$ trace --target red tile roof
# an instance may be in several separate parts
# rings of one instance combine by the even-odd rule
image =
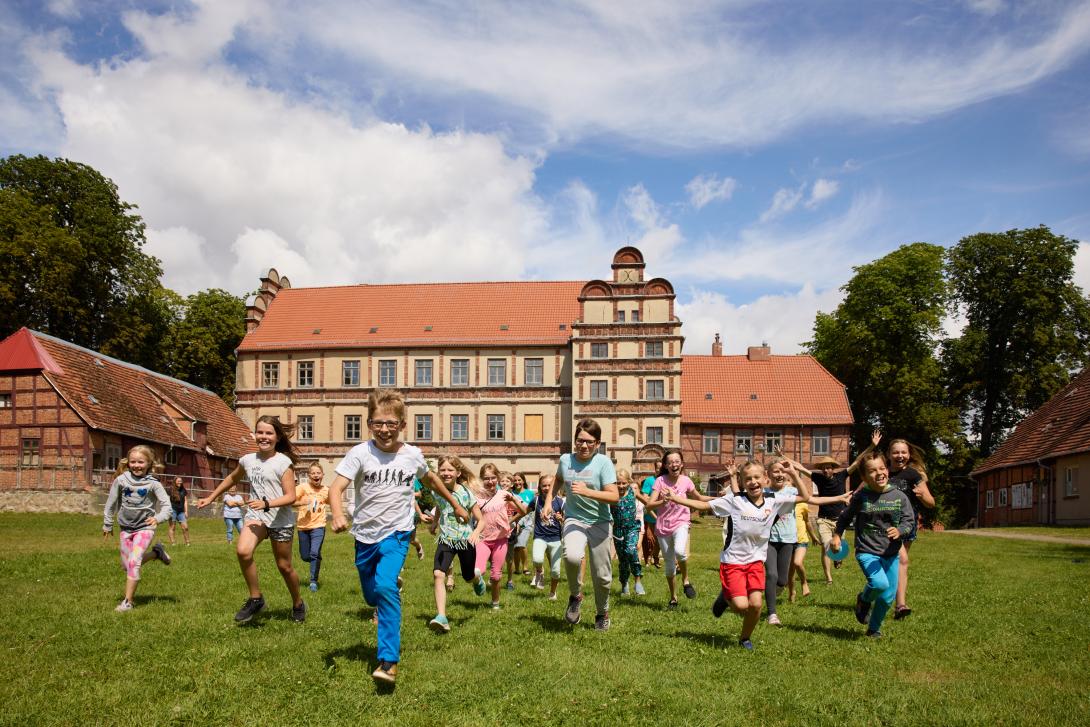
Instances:
[[[1022,420],[1002,444],[970,473],[976,475],[1004,467],[1033,463],[1040,459],[1085,452],[1090,452],[1090,369],[1086,369],[1042,406]]]
[[[682,360],[681,390],[682,394],[682,422],[698,424],[780,424],[851,425],[853,419],[844,386],[810,355],[772,355],[766,360],[751,361],[746,355],[717,356],[701,355],[685,355]]]
[[[42,370],[60,373],[60,367],[42,347],[29,329],[23,327],[0,342],[0,371],[37,371]]]
[[[158,397],[165,398],[170,405],[196,420],[207,424],[207,442],[214,455],[234,459],[256,449],[248,426],[215,394],[187,383],[98,353],[46,334],[23,329],[0,343],[0,351],[15,337],[29,335],[53,363],[53,367],[37,367],[77,413],[90,427],[151,442],[197,451],[197,446],[162,410]]]
[[[359,348],[500,345],[565,345],[570,340],[571,325],[580,315],[579,295],[585,283],[580,281],[502,282],[365,285],[311,288],[292,288],[281,290],[270,304],[259,326],[244,337],[238,352],[320,348]]]

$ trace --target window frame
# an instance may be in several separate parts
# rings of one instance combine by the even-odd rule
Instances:
[[[664,401],[666,397],[665,379],[648,379],[646,383],[644,399],[648,401]],[[653,389],[658,389],[658,396],[653,395]]]
[[[986,491],[986,509],[994,509],[994,490],[990,489]]]
[[[414,361],[414,385],[420,387],[429,387],[434,385],[434,359],[418,359]],[[426,371],[426,381],[422,380],[422,376]]]
[[[6,393],[0,393],[0,409],[8,409],[13,408],[13,395],[10,393],[4,392]]]
[[[469,441],[469,414],[450,414],[450,441]],[[461,425],[463,432],[461,436],[457,436],[459,427],[456,427],[456,423]]]
[[[315,384],[315,361],[300,361],[296,362],[296,388],[314,388]],[[309,381],[308,383],[304,383],[304,371],[306,371]]]
[[[741,454],[752,455],[753,451],[753,430],[735,430],[733,434],[733,450],[735,454]]]
[[[589,400],[602,401],[609,399],[609,379],[594,379],[589,381],[590,385],[588,395]]]
[[[831,431],[827,428],[816,428],[811,430],[811,454],[817,456],[830,455],[831,451]],[[824,447],[819,449],[818,442],[824,442]]]
[[[378,387],[397,387],[397,359],[380,359],[378,362]]]
[[[771,430],[765,432],[764,439],[765,453],[774,453],[777,447],[783,448],[783,430]]]
[[[314,441],[314,415],[299,415],[296,419],[296,437],[297,441]]]
[[[644,358],[665,358],[665,346],[663,341],[646,341],[644,345]]]
[[[41,437],[20,437],[21,442],[20,451],[20,467],[42,467],[41,448]],[[116,465],[112,469],[116,469]]]
[[[660,426],[647,426],[645,429],[645,444],[664,444],[664,427]]]
[[[486,360],[487,380],[487,386],[507,386],[507,381],[506,373],[507,371],[507,359],[503,358],[490,358]],[[499,376],[493,376],[498,372]]]
[[[450,359],[450,386],[469,386],[470,382],[470,359],[466,358]],[[459,380],[458,374],[464,374],[464,380]]]
[[[261,373],[261,389],[274,389],[279,388],[280,361],[263,361]]]
[[[486,437],[488,441],[506,441],[506,415],[502,414],[486,414]]]
[[[103,448],[103,460],[104,468],[112,471],[117,469],[123,454],[121,444],[114,442],[105,442]]]
[[[345,441],[362,441],[363,437],[362,432],[363,416],[359,414],[344,414],[343,431]],[[356,431],[356,437],[350,435],[351,430],[350,425],[354,427]]]
[[[592,342],[590,345],[590,359],[605,359],[609,358],[609,344],[604,342]]]
[[[1008,495],[1006,486],[998,489],[998,507],[1007,507],[1009,502]]]
[[[342,360],[342,378],[341,376],[342,387],[358,388],[361,384],[361,361],[357,359],[352,360]],[[349,374],[354,372],[354,382]],[[349,365],[354,363],[354,367]]]
[[[523,360],[524,386],[544,386],[544,357],[532,357]],[[531,380],[530,371],[536,371],[536,380]]]
[[[702,429],[702,454],[709,455],[719,455],[721,452],[721,434],[720,430],[714,429]]]
[[[414,423],[415,441],[433,441],[433,414],[418,414],[414,416]]]
[[[1064,479],[1064,498],[1075,498],[1079,497],[1078,481],[1079,479],[1079,467],[1066,467]]]

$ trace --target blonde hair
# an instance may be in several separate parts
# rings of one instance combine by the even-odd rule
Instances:
[[[368,397],[367,407],[368,413],[368,421],[372,420],[379,409],[388,409],[392,411],[400,422],[404,423],[406,419],[406,409],[403,395],[399,391],[391,389],[375,389]]]
[[[755,467],[761,470],[762,474],[766,474],[764,466],[754,460],[748,460],[742,464],[738,471],[739,475],[744,477],[746,470]]]
[[[616,471],[616,475],[618,482],[622,482],[628,484],[632,482],[632,477],[631,473],[628,469],[622,468],[618,468]]]
[[[118,463],[113,474],[114,478],[119,476],[128,469],[128,457],[124,457],[119,459]]]
[[[324,475],[324,469],[319,461],[314,461],[307,466],[308,473],[310,469],[317,467]]]
[[[154,471],[154,469],[160,464],[153,449],[147,445],[139,444],[130,448],[128,452],[129,457],[125,458],[126,465],[133,452],[138,452],[143,454],[148,463],[148,472]]]
[[[927,472],[922,449],[902,438],[890,440],[887,450],[890,454],[894,445],[900,443],[904,444],[909,450],[909,465],[922,475],[926,476]],[[887,464],[891,458],[887,456]]]
[[[469,467],[457,456],[448,454],[440,456],[437,461],[436,468],[436,472],[444,464],[450,464],[457,472],[455,482],[464,486],[472,493],[476,494],[480,489],[480,484],[477,478]]]

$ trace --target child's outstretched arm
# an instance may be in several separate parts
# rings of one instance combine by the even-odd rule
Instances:
[[[344,532],[347,528],[347,520],[345,516],[343,502],[343,494],[350,481],[342,475],[337,474],[333,482],[330,486],[329,503],[332,517],[331,522],[331,527],[334,532]]]
[[[469,515],[465,509],[445,486],[440,478],[433,472],[429,471],[421,481],[423,485],[427,487],[444,499],[452,506],[455,515],[458,520],[464,523],[469,522]]]
[[[799,472],[791,461],[784,459],[784,466],[788,474],[799,494],[796,501],[808,503],[812,501],[812,490],[809,476],[805,477],[801,477]]]
[[[207,496],[198,500],[196,504],[198,509],[202,509],[235,484],[241,479],[244,473],[241,463]]]
[[[848,474],[853,474],[858,468],[864,457],[878,447],[882,437],[882,433],[880,429],[876,429],[872,431],[871,444],[858,455],[847,468]]]
[[[712,510],[711,506],[706,501],[692,499],[681,497],[667,491],[663,496],[665,501],[669,501],[683,505],[693,510],[710,511]]]

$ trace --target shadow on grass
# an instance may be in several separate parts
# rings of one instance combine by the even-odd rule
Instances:
[[[529,617],[541,626],[545,630],[556,633],[566,633],[572,631],[572,626],[568,624],[562,616],[558,616],[541,614],[534,614]]]
[[[854,603],[835,602],[833,603],[812,603],[811,605],[815,607],[829,610],[842,611],[847,611],[851,612],[854,611]]]
[[[375,647],[361,642],[355,645],[327,652],[323,658],[327,672],[335,671],[337,667],[337,660],[346,660],[360,663],[366,672],[370,671],[373,665],[377,664],[377,652]],[[389,695],[395,691],[395,684],[375,681],[376,693],[380,695]]]
[[[701,633],[690,631],[677,631],[675,635],[706,646],[715,649],[724,649],[732,647],[737,647],[741,649],[738,643],[738,637],[737,633],[728,635],[709,633]]]
[[[157,595],[135,595],[132,603],[136,606],[140,606],[159,602],[170,603],[178,603],[179,599],[173,595],[165,594],[161,594]]]
[[[807,625],[785,623],[781,626],[786,630],[813,633],[818,633],[841,640],[848,641],[853,641],[858,640],[864,637],[864,633],[858,628],[852,628],[839,626]]]

